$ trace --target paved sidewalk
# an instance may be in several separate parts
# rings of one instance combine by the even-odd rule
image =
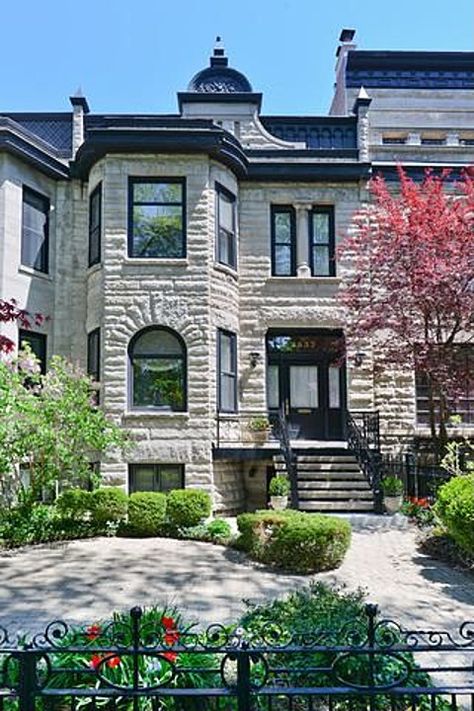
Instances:
[[[286,575],[274,572],[249,562],[238,552],[211,544],[167,539],[98,539],[39,546],[14,552],[1,554],[0,623],[12,629],[39,630],[46,622],[62,617],[70,621],[94,621],[116,609],[127,609],[135,605],[175,602],[186,612],[187,617],[207,623],[234,619],[243,610],[242,599],[260,600],[283,594],[307,583],[308,577]],[[454,570],[419,553],[415,545],[415,531],[410,527],[374,527],[370,521],[354,530],[352,545],[340,569],[313,577],[346,585],[350,590],[360,586],[367,589],[370,601],[378,602],[383,616],[391,616],[410,626],[455,630],[460,621],[474,618],[474,577],[465,572]]]

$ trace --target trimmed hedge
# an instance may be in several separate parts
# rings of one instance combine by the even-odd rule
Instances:
[[[83,520],[87,520],[92,516],[93,500],[93,493],[82,489],[72,488],[64,491],[60,494],[56,501],[56,508],[59,515],[64,519]]]
[[[310,514],[291,510],[278,512],[259,511],[238,516],[237,523],[240,535],[236,542],[236,547],[246,552],[253,559],[294,573],[312,573],[332,569],[340,565],[349,547],[351,538],[351,527],[347,521],[323,514]]]
[[[104,525],[109,522],[118,524],[126,518],[128,506],[128,498],[125,492],[121,488],[107,487],[95,490],[92,494],[92,515],[93,521],[99,525]]]
[[[474,555],[474,474],[456,476],[438,489],[436,503],[434,509],[450,536],[469,555]]]
[[[178,489],[170,491],[167,497],[166,513],[169,524],[173,527],[177,528],[197,526],[201,522],[210,515],[212,502],[209,494],[203,490],[195,489]]]
[[[130,495],[128,502],[128,522],[124,527],[123,534],[132,536],[141,537],[157,536],[166,519],[166,494],[157,492],[137,492]]]

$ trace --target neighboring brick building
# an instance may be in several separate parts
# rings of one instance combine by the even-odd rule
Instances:
[[[266,116],[261,113],[262,94],[254,92],[247,78],[229,67],[224,51],[218,44],[208,67],[194,76],[186,92],[178,94],[179,115],[91,114],[85,97],[71,97],[72,113],[3,113],[0,117],[0,272],[2,299],[16,298],[24,307],[51,317],[38,332],[21,334],[46,358],[56,352],[80,362],[100,383],[100,402],[108,413],[131,432],[135,445],[127,461],[103,461],[100,466],[106,482],[137,488],[204,487],[213,492],[216,510],[228,512],[265,504],[267,480],[279,443],[257,444],[247,424],[256,417],[285,410],[294,447],[308,463],[318,447],[328,455],[343,455],[346,411],[379,411],[384,446],[400,447],[425,430],[422,411],[417,419],[414,375],[374,377],[371,351],[355,354],[348,343],[345,367],[337,360],[344,339],[336,298],[339,281],[334,245],[347,230],[354,212],[367,197],[367,181],[374,169],[392,178],[398,161],[417,174],[427,165],[460,167],[474,162],[474,52],[379,52],[355,50],[352,31],[345,30],[337,52],[335,96],[329,116]],[[464,419],[474,424],[474,393],[466,393]],[[367,494],[351,497],[348,508],[371,508]],[[312,508],[333,508],[338,496],[325,495],[331,504]],[[17,341],[14,325],[5,332]]]

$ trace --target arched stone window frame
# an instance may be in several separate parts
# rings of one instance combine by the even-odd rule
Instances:
[[[172,328],[159,324],[145,327],[136,333],[130,341],[128,349],[128,379],[129,407],[133,410],[173,412],[187,412],[187,350],[186,345],[181,335]],[[171,404],[155,404],[139,403],[135,402],[135,380],[134,361],[141,358],[175,360],[182,363],[182,402],[178,407]],[[180,354],[172,353],[156,353],[142,354],[138,355],[135,353],[137,345],[142,337],[152,332],[169,334],[175,339],[180,348]]]

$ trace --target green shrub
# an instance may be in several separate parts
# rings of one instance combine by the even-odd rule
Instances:
[[[152,492],[137,492],[130,495],[128,502],[128,521],[123,530],[125,534],[138,537],[156,536],[160,534],[160,529],[164,524],[166,516],[166,496],[164,493]]]
[[[270,496],[288,496],[290,489],[290,484],[288,478],[284,475],[275,475],[271,480],[269,486],[269,492]]]
[[[61,493],[56,501],[56,507],[59,514],[62,518],[78,520],[87,520],[91,517],[91,513],[93,505],[93,497],[92,493],[83,489],[74,488],[65,490]]]
[[[110,487],[105,487],[96,490],[92,494],[92,518],[94,523],[100,526],[104,526],[108,523],[118,524],[126,518],[128,505],[128,497],[122,489]]]
[[[180,529],[176,535],[180,538],[208,542],[225,544],[232,538],[232,530],[228,522],[222,519],[215,519],[206,524],[202,523],[195,526]]]
[[[403,489],[404,489],[402,480],[395,476],[387,476],[381,480],[381,487],[383,492],[385,496],[399,496],[403,494]]]
[[[58,527],[58,517],[54,507],[49,505],[35,503],[27,506],[20,504],[4,511],[0,523],[0,537],[3,541],[3,545],[7,547],[14,547],[56,540],[60,537],[57,531]]]
[[[178,489],[170,492],[167,497],[167,506],[166,510],[167,518],[172,527],[183,528],[195,526],[202,522],[211,512],[211,496],[206,492],[199,489]]]
[[[228,540],[232,537],[232,530],[230,524],[226,521],[222,519],[216,518],[208,523],[206,527],[211,540],[214,542],[224,542]]]
[[[295,573],[311,573],[332,569],[340,565],[350,544],[351,536],[351,528],[347,521],[322,514],[308,514],[292,510],[283,512],[261,511],[251,514],[243,514],[236,518],[240,535],[236,543],[238,548],[247,552],[251,558]]]
[[[435,512],[445,527],[447,532],[460,547],[470,555],[474,555],[474,475],[463,475],[455,477],[439,488],[435,507]]]
[[[335,698],[329,707],[335,711],[385,711],[392,708],[402,711],[412,708],[413,697],[399,696],[394,699],[382,693],[374,697],[363,696],[363,688],[370,685],[372,675],[380,686],[389,685],[396,679],[403,678],[403,685],[429,687],[432,683],[428,674],[420,670],[414,656],[409,652],[400,652],[396,655],[380,654],[373,660],[366,654],[349,654],[340,656],[333,651],[314,648],[320,645],[358,646],[357,633],[367,629],[368,621],[362,591],[348,592],[321,582],[315,582],[282,598],[250,606],[237,625],[245,630],[255,646],[261,641],[265,644],[281,645],[278,653],[267,655],[266,660],[270,668],[278,667],[287,669],[286,676],[299,686],[311,686],[328,687],[345,685],[342,677],[361,687],[360,695]],[[432,708],[430,696],[416,695],[416,711],[428,711]],[[291,641],[307,649],[305,653],[285,654],[285,645]],[[440,698],[436,702],[436,710],[449,711],[450,703]],[[403,637],[391,627],[391,642],[395,647],[397,640],[404,644]],[[298,708],[308,708],[303,702]],[[323,702],[318,708],[328,708]],[[339,656],[339,662],[334,666],[335,659]]]

